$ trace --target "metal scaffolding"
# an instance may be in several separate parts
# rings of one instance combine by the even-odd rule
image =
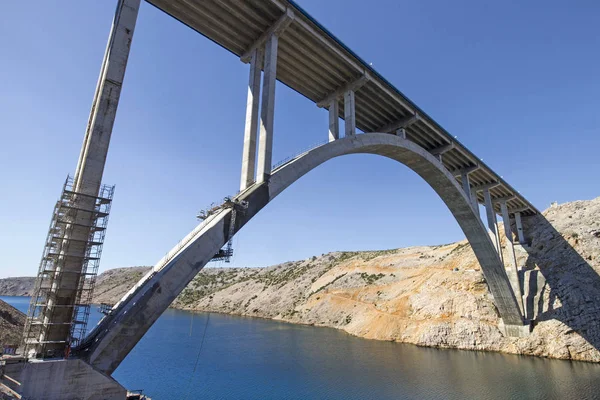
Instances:
[[[236,218],[237,213],[239,212],[244,215],[248,207],[248,203],[249,202],[230,197],[226,197],[222,203],[218,205],[212,204],[208,209],[202,210],[197,214],[197,219],[204,220],[224,209],[228,208],[232,209],[226,246],[219,250],[210,261],[224,261],[228,264],[233,254],[233,245],[232,240],[235,232]]]
[[[65,355],[85,337],[94,287],[100,259],[115,186],[102,185],[97,197],[77,192],[73,189],[73,179],[69,176],[66,180],[60,197],[55,206],[31,300],[24,330],[23,343],[25,355],[36,357],[55,357],[64,355],[45,349],[48,344],[57,345],[60,341]],[[69,331],[67,340],[52,340],[48,338],[48,331],[54,325],[68,325]],[[75,290],[74,299],[66,304],[60,301],[60,290]],[[68,312],[72,317],[66,322],[56,322],[55,313]],[[65,268],[66,263],[80,265],[80,268]],[[78,229],[88,233],[81,236],[73,233]]]

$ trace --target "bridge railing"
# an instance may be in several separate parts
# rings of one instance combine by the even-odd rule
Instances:
[[[316,148],[326,144],[329,143],[329,140],[324,140],[310,146],[298,152],[279,161],[273,165],[272,170],[274,170],[282,166],[304,154]]]

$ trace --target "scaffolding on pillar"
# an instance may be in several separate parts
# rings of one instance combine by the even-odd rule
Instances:
[[[73,177],[67,176],[60,198],[55,206],[29,307],[23,335],[23,354],[35,357],[57,357],[68,353],[70,348],[79,344],[86,334],[91,302],[114,191],[114,186],[103,185],[99,188],[98,197],[75,191]],[[62,340],[47,339],[48,330],[55,325],[68,325],[68,335]],[[61,290],[75,291],[70,304],[61,304],[60,299]],[[65,322],[56,322],[55,314],[66,309],[71,317]],[[48,345],[65,349],[63,354],[47,350]],[[65,269],[67,263],[78,268]]]

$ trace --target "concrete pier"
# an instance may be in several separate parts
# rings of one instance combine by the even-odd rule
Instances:
[[[140,4],[140,0],[120,0],[117,7],[102,66],[75,175],[73,190],[84,195],[77,197],[72,205],[81,210],[74,215],[64,217],[71,218],[64,237],[60,255],[54,271],[56,277],[46,298],[46,306],[41,317],[44,325],[37,343],[30,348],[30,355],[53,356],[64,355],[69,346],[71,325],[78,291],[86,268],[85,253],[94,214],[94,203],[100,187],[123,81]]]
[[[261,109],[260,130],[258,156],[257,181],[262,182],[266,181],[270,175],[272,166],[272,158],[273,136],[276,76],[277,68],[277,57],[278,37],[272,34],[267,40],[265,45],[264,66],[264,72]]]
[[[256,152],[259,103],[260,95],[261,72],[262,58],[262,50],[254,49],[251,56],[249,78],[244,135],[241,178],[240,183],[240,191],[242,191],[255,182]]]
[[[355,108],[355,94],[353,90],[349,90],[344,93],[344,107],[345,129],[345,136],[354,136],[356,133]]]
[[[523,301],[523,296],[519,276],[517,261],[514,247],[513,238],[507,204],[506,201],[501,201],[500,203],[506,242],[506,250],[509,263],[509,278],[519,304],[522,313],[524,316],[525,312]]]
[[[497,226],[497,219],[496,214],[494,210],[490,191],[487,187],[483,189],[484,198],[487,220],[488,227],[492,238],[492,240],[502,261],[502,253],[499,238]]]
[[[328,113],[329,111],[329,142],[339,139],[339,105],[337,99],[333,99],[330,103]]]

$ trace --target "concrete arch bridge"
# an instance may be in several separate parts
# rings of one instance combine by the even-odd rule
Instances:
[[[151,326],[202,268],[215,256],[228,240],[279,194],[307,173],[331,159],[349,154],[365,153],[378,155],[392,159],[406,165],[424,179],[442,199],[461,227],[472,247],[481,266],[503,321],[512,328],[507,334],[520,335],[526,327],[521,311],[520,296],[515,294],[502,261],[491,238],[462,186],[437,158],[416,144],[399,136],[382,133],[368,133],[346,137],[315,148],[291,160],[273,171],[267,181],[254,183],[233,199],[230,207],[224,207],[208,217],[162,260],[115,306],[110,314],[102,320],[78,351],[93,367],[108,374],[113,372]],[[246,208],[235,211],[236,204],[248,203]]]
[[[249,74],[239,195],[205,215],[205,220],[173,249],[114,306],[88,336],[84,337],[91,296],[112,198],[112,190],[101,184],[104,168],[141,0],[117,0],[117,6],[74,179],[68,182],[56,207],[38,276],[25,331],[26,359],[3,366],[0,384],[27,398],[66,399],[125,398],[125,390],[110,376],[161,314],[202,268],[217,255],[227,255],[226,243],[267,204],[302,176],[333,158],[356,153],[374,154],[392,159],[407,166],[424,179],[442,199],[464,232],[481,266],[508,335],[521,336],[529,333],[529,323],[523,313],[523,304],[513,245],[526,243],[521,218],[539,213],[523,196],[410,100],[294,2],[290,0],[146,0],[151,4],[224,48],[249,65]],[[330,122],[322,131],[329,142],[306,152],[275,168],[272,163],[275,110],[275,90],[277,82],[286,85],[328,112]],[[501,249],[497,221],[497,214],[502,216],[509,249],[506,257]],[[486,219],[481,221],[479,204],[485,205]]]

